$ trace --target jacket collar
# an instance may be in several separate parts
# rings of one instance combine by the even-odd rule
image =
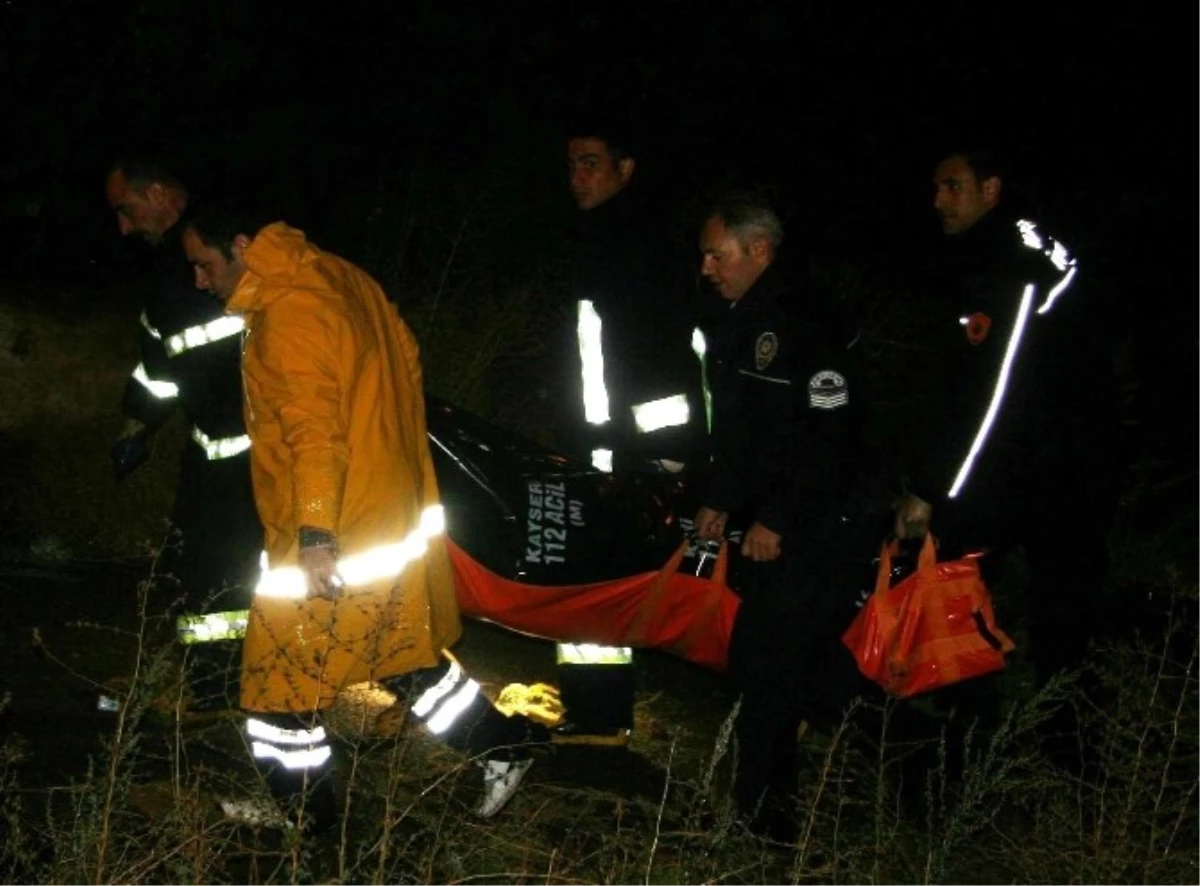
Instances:
[[[286,289],[279,284],[292,283],[319,255],[319,251],[307,241],[303,232],[282,222],[275,222],[262,229],[243,253],[246,271],[226,305],[227,313],[251,313],[263,309]]]

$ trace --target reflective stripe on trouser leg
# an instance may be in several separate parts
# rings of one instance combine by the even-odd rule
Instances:
[[[584,644],[559,643],[555,646],[561,700],[566,708],[566,719],[582,734],[613,734],[633,728],[633,712],[636,690],[632,648]]]
[[[391,691],[409,700],[410,711],[433,735],[454,749],[474,755],[494,756],[493,751],[522,744],[533,738],[534,726],[528,718],[520,715],[506,716],[496,709],[488,697],[481,692],[478,683],[466,675],[461,666],[454,660],[447,658],[439,666],[384,680],[384,685]]]
[[[200,711],[237,707],[240,691],[240,662],[242,643],[249,615],[247,610],[180,615],[176,621],[177,638],[187,651],[188,678],[193,697],[191,707]]]
[[[273,763],[291,772],[311,772],[324,770],[332,755],[332,751],[326,731],[321,725],[310,726],[297,717],[286,715],[252,715],[247,717],[246,732],[256,764],[269,766]]]
[[[322,726],[313,724],[313,718],[282,714],[255,714],[247,716],[245,728],[255,766],[263,776],[273,796],[289,819],[296,823],[302,818],[310,824],[317,822],[328,824],[336,818],[336,804],[331,775],[333,767],[330,739]]]

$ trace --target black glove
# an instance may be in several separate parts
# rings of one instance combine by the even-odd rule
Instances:
[[[113,463],[116,476],[119,479],[129,474],[149,457],[148,431],[143,429],[132,434],[118,438],[110,452],[110,457]]]

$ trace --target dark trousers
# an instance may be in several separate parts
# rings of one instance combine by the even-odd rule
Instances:
[[[741,705],[735,727],[738,748],[733,794],[741,816],[774,815],[789,804],[797,785],[797,726],[805,719],[822,726],[836,725],[849,701],[869,688],[840,638],[855,614],[859,592],[871,578],[871,561],[881,538],[878,518],[864,518],[853,521],[837,521],[821,527],[805,538],[785,540],[785,555],[769,563],[740,562],[734,581],[743,600],[731,638],[728,675],[741,694]]]
[[[179,613],[192,616],[248,610],[259,575],[263,533],[254,502],[247,454],[209,461],[201,447],[190,441],[182,457],[179,482],[171,514],[172,534],[157,563],[158,585],[176,597]],[[203,710],[238,706],[241,640],[235,639],[187,645],[187,667],[194,708]]]
[[[985,548],[990,552],[981,562],[984,580],[993,588],[1006,560],[1018,547],[1024,550],[1029,580],[1023,603],[1028,624],[1029,654],[1039,688],[1062,669],[1077,666],[1084,658],[1105,601],[1104,589],[1109,569],[1108,533],[1113,521],[1118,500],[1113,476],[1098,480],[1094,470],[1085,474],[1079,467],[1064,465],[1057,476],[1003,490],[985,488],[973,491],[961,502],[952,503],[943,515],[934,514],[933,532],[940,538],[945,556],[952,558],[969,549]],[[1004,601],[997,602],[997,617],[1002,627],[1006,619]]]

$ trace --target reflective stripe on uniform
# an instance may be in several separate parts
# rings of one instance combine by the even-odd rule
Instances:
[[[204,449],[208,460],[219,460],[237,455],[249,449],[252,441],[248,435],[241,435],[213,440],[206,436],[202,430],[194,426],[192,432],[192,439]]]
[[[419,524],[401,542],[383,545],[338,560],[338,574],[347,588],[361,587],[380,580],[398,577],[409,563],[423,556],[427,549],[429,540],[441,534],[445,527],[444,508],[440,505],[431,505],[422,513]],[[256,595],[273,598],[302,599],[306,596],[307,588],[303,572],[297,567],[268,568],[266,553],[263,553],[264,571],[256,587]]]
[[[331,748],[327,743],[326,731],[320,726],[310,730],[300,729],[284,729],[252,717],[246,720],[246,734],[253,739],[251,745],[253,757],[258,760],[276,760],[286,768],[293,771],[319,767],[329,760],[332,754]]]
[[[609,401],[604,379],[604,361],[601,332],[602,324],[601,319],[591,300],[581,300],[578,304],[577,333],[582,367],[583,395],[586,422],[598,425],[607,423],[610,419]]]
[[[561,643],[556,645],[556,660],[558,664],[632,665],[633,651],[631,647],[616,647],[593,644],[573,644]]]
[[[1054,267],[1064,274],[1048,292],[1044,301],[1037,309],[1038,315],[1044,315],[1051,309],[1058,298],[1070,286],[1078,272],[1078,264],[1063,244],[1052,237],[1048,237],[1051,245],[1047,246],[1046,242],[1034,222],[1022,219],[1016,223],[1024,245],[1028,248],[1040,252],[1047,257]]]
[[[451,662],[448,671],[436,684],[425,691],[413,704],[411,710],[412,714],[422,720],[432,734],[441,735],[450,729],[479,693],[480,687],[476,681],[466,676],[457,662]]]
[[[678,394],[631,406],[634,419],[639,433],[649,433],[666,428],[688,424],[690,413],[686,395]]]
[[[613,469],[613,460],[614,456],[612,450],[604,448],[593,449],[591,456],[591,463],[596,469],[607,473],[611,473]]]
[[[244,638],[249,619],[249,610],[240,610],[199,615],[184,615],[177,618],[177,635],[180,642],[186,645]]]
[[[171,382],[153,380],[149,377],[144,364],[139,363],[133,372],[132,377],[145,387],[152,395],[159,399],[171,399],[177,397],[179,393],[179,388],[175,383]]]
[[[332,756],[332,750],[328,745],[300,750],[289,750],[277,747],[264,742],[254,741],[251,746],[254,758],[260,760],[275,760],[279,762],[286,768],[292,771],[316,768],[324,764]]]
[[[147,313],[143,311],[140,317],[140,322],[149,335],[155,339],[161,341],[161,335],[157,329],[150,323]]]
[[[712,395],[707,376],[706,366],[707,340],[701,329],[695,328],[692,333],[691,346],[700,363],[701,371],[701,383],[706,415],[706,429],[711,432],[712,422]]]
[[[239,334],[244,328],[244,319],[236,316],[225,316],[203,324],[197,325],[170,336],[165,341],[165,349],[170,356],[176,356],[184,352]]]
[[[969,450],[960,467],[949,493],[949,498],[955,498],[962,489],[979,454],[983,449],[1004,399],[1009,378],[1028,320],[1036,289],[1036,285],[1028,284],[1024,290],[1014,327],[1009,339],[990,403]]]

